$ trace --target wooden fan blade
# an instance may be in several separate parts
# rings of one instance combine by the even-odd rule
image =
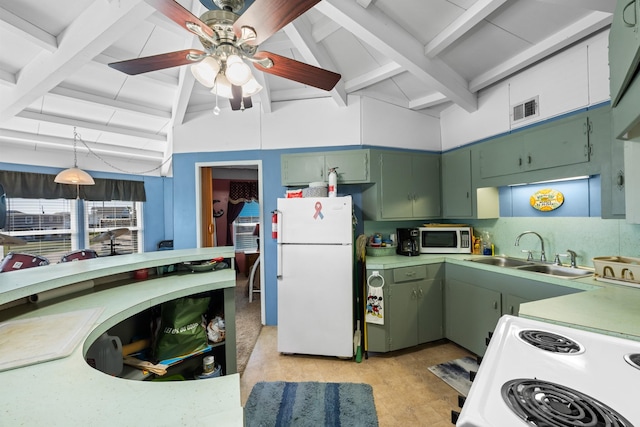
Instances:
[[[230,100],[231,109],[235,111],[240,110],[244,110],[252,107],[252,102],[251,97],[242,97],[242,87],[240,86],[232,85],[232,92],[233,96]]]
[[[193,49],[184,50],[145,57],[122,61],[108,64],[110,67],[130,75],[135,75],[148,72],[198,62],[189,59],[189,54],[196,55],[204,55],[205,52]]]
[[[256,0],[236,21],[233,26],[234,32],[237,37],[241,37],[241,29],[245,26],[253,28],[257,35],[256,39],[247,42],[247,44],[255,45],[259,45],[275,33],[322,0]]]
[[[264,67],[258,63],[254,63],[255,67],[264,72],[286,78],[304,84],[328,91],[332,90],[340,79],[341,75],[333,72],[288,58],[269,52],[262,51],[257,53],[253,56],[258,59],[269,58],[273,62],[273,66],[269,68]]]
[[[187,22],[191,22],[197,25],[207,34],[212,37],[214,36],[214,31],[198,18],[174,0],[144,0],[149,4],[155,8],[160,12],[187,30],[191,32],[191,31],[186,25]]]
[[[232,85],[232,92],[233,98],[230,99],[230,101],[231,109],[235,111],[236,110],[240,110],[242,105],[242,86]]]

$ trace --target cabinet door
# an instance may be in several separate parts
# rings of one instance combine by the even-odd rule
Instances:
[[[443,216],[446,218],[465,218],[472,217],[473,213],[471,190],[471,150],[459,150],[442,155],[442,192]]]
[[[481,145],[479,152],[480,172],[481,177],[486,178],[507,175],[523,171],[525,167],[522,155],[523,147],[523,138],[521,134],[516,134],[501,138],[499,140],[485,143]]]
[[[327,169],[332,168],[337,168],[338,179],[338,183],[348,184],[361,183],[368,183],[370,179],[369,174],[369,150],[351,150],[349,151],[342,151],[325,155],[325,165]]]
[[[618,0],[612,23],[609,36],[609,58],[611,106],[616,107],[626,88],[632,79],[640,61],[640,37],[639,33],[640,21],[640,0]]]
[[[483,288],[464,282],[453,279],[446,279],[445,290],[445,311],[446,315],[445,326],[445,336],[452,341],[481,356],[486,350],[485,338],[493,331],[501,314],[501,296],[500,292]]]
[[[427,279],[416,283],[417,289],[418,333],[418,344],[434,341],[444,337],[443,324],[443,300],[442,279]]]
[[[281,176],[282,185],[286,186],[295,185],[307,185],[312,182],[322,181],[326,181],[325,160],[324,155],[312,154],[306,155],[284,155],[281,157],[282,161]]]
[[[428,156],[408,155],[411,159],[411,170],[412,174],[411,183],[413,196],[412,217],[417,219],[439,217],[441,216],[440,177],[440,161],[439,156]]]
[[[509,294],[502,294],[502,314],[512,315],[514,316],[518,316],[519,312],[520,305],[529,301],[528,299],[520,297],[515,295]]]
[[[388,320],[390,327],[390,350],[392,351],[417,345],[418,341],[417,290],[415,281],[409,281],[407,282],[390,284],[388,304],[385,309],[386,323]]]
[[[585,116],[556,122],[523,133],[525,151],[523,155],[523,161],[526,170],[536,170],[582,163],[590,161],[590,154],[588,134],[589,127]]]
[[[413,217],[413,211],[412,207],[413,203],[411,165],[411,156],[404,153],[385,153],[381,153],[381,158],[380,167],[382,168],[379,186],[380,195],[381,215],[383,219],[407,219]]]

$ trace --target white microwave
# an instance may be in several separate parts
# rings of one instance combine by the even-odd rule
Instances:
[[[472,229],[468,226],[434,226],[430,227],[419,227],[419,243],[420,253],[427,254],[437,254],[441,253],[456,254],[470,254],[472,251]]]

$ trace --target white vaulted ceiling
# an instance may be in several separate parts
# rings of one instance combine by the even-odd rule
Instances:
[[[269,115],[276,102],[331,96],[337,109],[346,106],[348,94],[359,94],[437,117],[440,111],[453,103],[472,113],[477,107],[477,92],[609,26],[616,0],[323,0],[260,45],[262,49],[340,73],[343,77],[331,93],[255,70],[253,72],[266,89],[253,97],[254,107]],[[141,0],[3,0],[0,4],[0,162],[7,147],[44,147],[69,153],[73,144],[73,127],[77,127],[96,152],[124,158],[135,158],[158,165],[171,155],[172,128],[199,114],[211,114],[215,101],[208,89],[196,82],[186,66],[130,76],[108,67],[107,63],[190,48],[202,48],[198,38]],[[207,10],[198,0],[177,0],[197,17]],[[225,102],[224,114],[243,114],[231,111]]]

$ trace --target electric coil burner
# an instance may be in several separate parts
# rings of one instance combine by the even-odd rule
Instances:
[[[455,423],[459,427],[640,427],[640,342],[623,338],[520,317],[505,315],[498,322],[468,394]]]
[[[635,368],[640,369],[640,353],[636,353],[638,354],[628,354],[624,356],[625,361]]]
[[[535,379],[517,379],[505,383],[502,387],[502,397],[511,409],[523,420],[533,426],[556,427],[597,426],[628,427],[632,424],[613,409],[583,393],[561,385]]]
[[[574,341],[566,337],[546,331],[534,330],[524,330],[519,333],[519,337],[529,344],[544,350],[556,353],[578,353],[583,351],[582,347]]]

